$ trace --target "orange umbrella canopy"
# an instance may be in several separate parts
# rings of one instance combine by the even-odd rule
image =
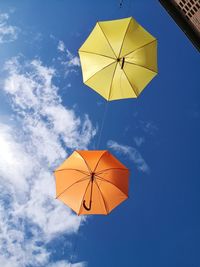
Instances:
[[[129,170],[107,150],[82,151],[75,151],[55,170],[56,186],[56,197],[73,209],[78,215],[83,214],[102,214],[107,215],[117,206],[122,202],[128,198]]]

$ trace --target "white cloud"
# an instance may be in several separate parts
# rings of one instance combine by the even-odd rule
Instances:
[[[47,266],[50,267],[86,267],[86,263],[84,262],[77,263],[71,264],[69,262],[65,261],[58,261],[58,262],[50,264],[50,265]]]
[[[66,109],[62,104],[62,101],[58,94],[58,88],[52,83],[52,79],[55,75],[55,70],[44,66],[42,64],[39,60],[34,60],[30,62],[26,62],[22,68],[17,58],[15,58],[7,62],[6,67],[10,74],[5,83],[5,91],[10,95],[13,109],[17,111],[19,115],[23,116],[23,121],[26,126],[25,129],[34,133],[34,142],[36,146],[41,142],[46,143],[45,147],[41,148],[40,153],[46,155],[49,151],[49,160],[51,156],[51,152],[52,146],[54,151],[58,151],[60,147],[58,140],[60,137],[67,147],[74,149],[78,147],[82,149],[86,148],[95,133],[87,114],[82,121],[76,116],[73,110]],[[49,144],[51,141],[51,147]],[[49,149],[46,152],[45,149]]]
[[[79,57],[75,56],[72,54],[71,53],[68,49],[67,51],[67,56],[69,59],[69,63],[68,61],[69,66],[75,66],[80,67],[80,62]]]
[[[118,144],[117,142],[110,140],[109,140],[107,144],[109,148],[110,148],[119,153],[126,155],[135,165],[138,170],[144,172],[144,173],[148,173],[150,171],[149,167],[145,161],[142,156],[138,151],[136,148],[129,146]]]
[[[25,189],[23,190],[26,191],[27,189],[27,180],[28,174],[27,169],[29,169],[31,173],[33,170],[33,164],[30,164],[31,160],[30,156],[25,154],[24,148],[19,145],[14,139],[14,134],[12,134],[11,130],[8,126],[1,124],[0,125],[0,160],[1,164],[0,171],[0,176],[4,178],[7,183],[11,183],[14,184],[15,188],[19,190]],[[13,177],[13,171],[15,171],[15,175]],[[12,163],[12,166],[9,165]],[[16,154],[17,151],[17,156]]]
[[[137,146],[139,147],[145,142],[145,138],[143,137],[134,137],[134,140]]]
[[[18,34],[19,32],[19,28],[16,27],[8,24],[9,16],[7,13],[1,13],[0,16],[0,43],[6,43],[11,42],[17,39]]]
[[[66,47],[63,41],[60,40],[58,43],[57,49],[62,53],[58,58],[58,59],[61,63],[65,70],[65,76],[72,72],[76,72],[78,70],[76,69],[80,67],[80,62],[79,57],[72,54]]]
[[[60,40],[58,44],[58,47],[57,47],[59,51],[64,52],[66,48],[65,49],[65,45],[64,42]]]
[[[151,134],[149,135],[154,135],[158,129],[156,125],[151,121],[145,121],[141,120],[140,119],[138,128],[140,128],[146,133]]]
[[[52,172],[58,164],[60,164],[67,155],[66,151],[63,149],[63,145],[68,149],[73,149],[77,148],[86,149],[92,138],[96,133],[88,116],[86,115],[81,118],[76,115],[73,110],[65,108],[62,104],[62,100],[58,94],[58,88],[54,85],[52,80],[56,73],[54,69],[44,66],[41,61],[37,60],[21,62],[21,58],[12,58],[5,66],[7,73],[4,84],[4,90],[10,100],[10,103],[15,114],[16,124],[12,125],[0,124],[0,187],[1,191],[0,200],[0,249],[0,265],[5,267],[48,266],[51,251],[47,250],[46,244],[60,234],[77,233],[81,223],[81,218],[73,214],[69,208],[57,200],[55,200],[55,184]],[[83,263],[77,263],[76,267],[84,267]]]

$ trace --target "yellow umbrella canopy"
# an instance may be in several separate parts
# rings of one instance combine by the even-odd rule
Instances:
[[[141,26],[131,17],[117,20],[98,22],[87,39],[79,50],[81,64],[83,76],[83,82],[109,101],[126,98],[136,98],[157,73],[157,40]]]

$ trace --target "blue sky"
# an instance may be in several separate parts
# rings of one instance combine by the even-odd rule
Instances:
[[[158,2],[152,0],[124,1],[123,8],[119,9],[119,1],[67,1],[61,0],[43,1],[1,1],[0,6],[0,173],[1,180],[0,211],[0,257],[0,265],[6,267],[67,267],[73,250],[74,241],[78,238],[72,267],[90,266],[119,267],[123,266],[146,267],[198,267],[200,263],[199,253],[200,247],[200,216],[199,212],[200,194],[200,164],[199,160],[200,112],[199,71],[200,65],[199,54],[186,37]],[[77,51],[93,28],[97,20],[105,20],[122,18],[132,16],[153,35],[158,38],[158,61],[159,73],[138,98],[110,102],[101,138],[100,149],[109,149],[131,170],[129,199],[117,208],[108,216],[92,216],[83,221],[64,205],[55,199],[55,185],[52,171],[75,149],[95,149],[106,101],[82,83],[82,76]]]

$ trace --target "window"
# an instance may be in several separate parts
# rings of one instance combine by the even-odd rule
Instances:
[[[184,8],[182,9],[184,13],[187,13],[187,10]]]
[[[182,0],[178,3],[178,7],[189,17],[187,18],[191,18],[200,8],[200,4],[199,0]]]
[[[195,11],[196,13],[198,10],[197,5],[196,7],[194,4],[193,8]]]
[[[179,6],[183,7],[183,3],[181,2],[180,1]]]

